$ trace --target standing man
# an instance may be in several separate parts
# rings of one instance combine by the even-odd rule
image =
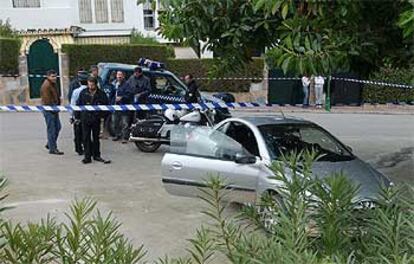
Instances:
[[[143,71],[141,67],[135,67],[134,72],[134,74],[128,79],[128,83],[134,97],[134,103],[141,104],[146,104],[148,101],[148,94],[149,96],[151,90],[150,79],[145,76],[144,77]],[[138,111],[137,116],[138,119],[145,119],[146,115],[144,111]]]
[[[84,75],[86,73],[87,75],[87,71],[84,71],[83,68],[80,68],[77,72],[75,78],[70,82],[68,92],[68,100],[69,104],[71,101],[71,97],[74,90],[81,86],[80,81],[80,75]]]
[[[84,150],[84,159],[81,161],[85,164],[92,163],[92,156],[95,161],[106,163],[110,163],[110,160],[104,160],[101,156],[100,149],[99,134],[100,130],[101,120],[104,115],[103,111],[83,111],[79,112],[75,112],[76,118],[81,120],[83,138]],[[87,81],[88,85],[88,88],[81,91],[79,97],[77,101],[77,105],[89,105],[93,106],[100,105],[108,105],[108,100],[106,94],[102,90],[98,89],[97,84],[98,82],[96,78],[90,76]]]
[[[322,108],[323,92],[324,82],[324,77],[323,77],[319,75],[315,77],[315,92],[316,108]]]
[[[103,85],[104,86],[102,78],[99,76],[99,72],[98,67],[97,65],[92,65],[90,68],[90,72],[91,76],[95,77],[97,80],[97,85],[99,89],[103,89]]]
[[[127,144],[129,137],[129,128],[133,114],[133,112],[129,111],[115,111],[112,115],[115,134],[113,141],[117,141],[122,139],[122,144]],[[128,83],[125,79],[125,73],[119,70],[116,74],[116,80],[114,84],[116,92],[115,103],[119,105],[132,104],[133,102],[133,93]]]
[[[310,78],[305,75],[302,78],[302,83],[304,96],[303,101],[303,107],[307,107],[309,104],[309,92]]]
[[[57,141],[59,133],[61,129],[61,125],[58,111],[50,111],[44,110],[43,113],[45,120],[47,128],[47,144],[45,147],[49,150],[49,154],[60,155],[65,154],[57,149]],[[42,105],[51,106],[55,106],[60,105],[60,100],[56,86],[57,76],[56,72],[54,70],[50,70],[46,73],[47,77],[43,83],[40,91]]]
[[[189,103],[198,103],[201,96],[200,97],[199,89],[196,83],[191,74],[189,74],[185,76],[184,80],[188,88],[188,92],[186,95],[186,102]]]
[[[79,119],[76,118],[76,114],[74,112],[71,118],[71,122],[73,126],[74,136],[75,151],[80,155],[83,155],[84,153],[83,139],[82,132],[82,125]],[[78,77],[79,82],[81,86],[75,89],[72,93],[70,104],[72,105],[76,105],[78,99],[80,94],[83,90],[87,88],[87,81],[89,76],[87,72],[83,72],[83,74],[79,74]]]

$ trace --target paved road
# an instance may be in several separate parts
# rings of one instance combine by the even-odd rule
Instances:
[[[45,129],[42,116],[37,113],[0,113],[0,169],[10,182],[8,189],[10,196],[7,201],[17,207],[6,214],[9,219],[24,221],[36,221],[48,213],[63,220],[61,212],[66,209],[72,199],[90,196],[99,201],[100,209],[111,210],[123,224],[122,229],[136,245],[144,243],[149,252],[149,257],[153,258],[167,254],[174,256],[185,254],[183,247],[186,239],[191,237],[194,230],[207,219],[199,212],[204,203],[195,199],[182,198],[169,196],[163,189],[160,182],[160,161],[166,148],[161,149],[155,154],[146,154],[139,152],[133,144],[123,145],[107,140],[103,142],[103,157],[112,159],[113,163],[109,165],[97,164],[84,165],[80,163],[80,157],[73,152],[71,131],[66,113],[61,116],[64,128],[58,144],[65,153],[64,157],[48,155],[44,148],[45,140]],[[314,114],[294,114],[314,121],[325,127],[345,143],[351,146],[356,154],[372,163],[396,182],[406,181],[414,182],[414,115],[394,115]]]

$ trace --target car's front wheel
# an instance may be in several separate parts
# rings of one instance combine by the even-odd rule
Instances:
[[[140,149],[143,152],[155,152],[161,145],[162,144],[158,142],[154,142],[138,141],[140,142],[136,141],[135,140],[135,144],[139,150]]]

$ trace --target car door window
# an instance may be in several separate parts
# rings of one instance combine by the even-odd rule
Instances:
[[[231,122],[225,133],[226,135],[242,145],[248,152],[255,156],[261,157],[260,156],[260,155],[256,138],[252,130],[244,124],[243,124],[239,122]]]
[[[171,144],[170,151],[176,154],[180,154],[193,156],[197,156],[222,160],[235,161],[237,156],[240,155],[245,156],[250,154],[241,144],[223,133],[214,129],[204,127],[192,128],[188,128],[177,126],[171,130]]]
[[[185,96],[186,90],[171,76],[156,73],[152,75],[151,82],[152,89],[155,93],[164,95],[177,96],[181,96],[181,97]]]

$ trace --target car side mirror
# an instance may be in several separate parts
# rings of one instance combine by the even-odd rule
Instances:
[[[252,155],[238,154],[237,154],[235,158],[235,163],[240,164],[252,164],[256,163],[257,159],[256,157]]]
[[[351,147],[347,145],[346,148],[346,149],[352,153],[353,151],[352,147]]]

